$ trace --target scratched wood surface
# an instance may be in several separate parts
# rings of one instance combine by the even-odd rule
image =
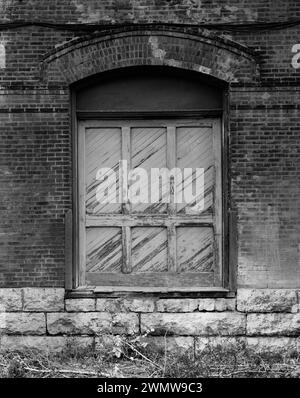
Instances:
[[[148,180],[142,180],[141,189],[147,189],[148,195],[149,203],[132,204],[132,212],[153,213],[157,213],[166,212],[167,208],[166,203],[162,203],[162,191],[158,196],[158,203],[151,203],[151,195],[150,197],[151,189],[151,168],[167,168],[167,145],[166,128],[162,127],[144,127],[140,128],[131,128],[131,144],[132,164],[132,168],[142,168],[147,172]]]
[[[214,237],[212,228],[202,227],[178,227],[176,232],[177,242],[177,264],[179,272],[212,272],[214,269],[214,252],[213,247]]]
[[[143,227],[136,227],[132,229],[132,266],[133,272],[154,272],[167,271],[168,267],[167,258],[167,228],[149,227],[151,228]]]
[[[122,239],[121,228],[109,227],[104,227],[102,228],[88,228],[86,235],[86,256],[87,254],[86,268],[88,272],[114,272],[121,273],[123,254],[122,249]]]
[[[203,202],[203,194],[197,195],[194,201],[190,203],[186,201],[183,194],[183,202],[177,205],[177,212],[182,213],[195,213],[204,212],[208,210],[212,210],[213,202],[214,178],[213,147],[213,142],[212,127],[193,127],[187,126],[177,128],[176,130],[177,146],[177,165],[182,171],[186,168],[192,168],[193,170],[192,179],[186,179],[183,177],[184,184],[182,184],[181,189],[178,186],[178,192],[183,193],[183,189],[190,188],[195,196],[196,172],[195,173],[196,168],[204,168],[204,210],[200,209],[197,203]]]
[[[110,168],[115,172],[116,178],[116,193],[117,199],[119,194],[119,161],[121,158],[121,128],[107,128],[87,129],[85,136],[85,172],[86,194],[86,214],[113,213],[119,213],[121,210],[121,205],[118,203],[104,203],[97,200],[96,194],[97,190],[104,193],[107,186],[107,182],[103,179],[99,180],[96,179],[97,173],[100,168]],[[112,202],[114,198],[112,187],[113,181],[108,188],[107,192],[110,193],[107,197],[108,201]],[[105,173],[105,178],[109,178],[109,173]]]
[[[213,127],[213,123],[197,122],[182,123],[170,122],[170,126],[165,121],[160,125],[159,121],[132,123],[125,121],[123,126],[120,121],[115,126],[96,126],[92,128],[86,128],[85,139],[85,162],[86,210],[85,215],[86,239],[86,282],[91,285],[116,286],[139,286],[168,287],[213,286],[217,279],[216,274],[219,270],[216,263],[219,240],[214,236],[215,218],[214,200],[216,181],[214,143],[218,136]],[[198,196],[195,202],[170,205],[165,203],[160,191],[160,202],[155,204],[142,203],[138,204],[100,204],[96,198],[96,192],[102,184],[96,180],[97,170],[101,167],[111,167],[117,174],[117,195],[119,195],[118,165],[125,153],[131,168],[144,168],[149,177],[152,168],[204,168],[204,209],[200,209],[195,206],[196,201],[203,198]],[[147,185],[150,200],[150,177],[147,181],[141,183]],[[195,184],[195,172],[187,185]]]
[[[105,286],[115,286],[122,290],[122,286],[147,287],[161,287],[159,288],[167,287],[171,288],[178,287],[202,287],[213,286],[214,280],[214,272],[182,273],[180,274],[172,272],[162,272],[140,273],[123,274],[115,273],[99,273],[87,272],[87,284],[94,286],[100,285]]]

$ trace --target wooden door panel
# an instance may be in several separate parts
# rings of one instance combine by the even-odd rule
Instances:
[[[79,165],[79,179],[85,188],[81,193],[82,200],[80,210],[79,220],[81,227],[79,253],[84,276],[83,284],[120,288],[144,289],[148,288],[176,290],[198,287],[220,286],[221,276],[220,262],[222,258],[221,191],[220,163],[221,151],[220,147],[221,133],[219,125],[211,120],[187,121],[122,121],[97,121],[83,122],[79,141],[84,154],[83,159]],[[128,171],[137,168],[143,168],[148,177],[143,183],[148,187],[148,203],[100,203],[97,199],[97,192],[111,192],[106,180],[97,178],[98,169],[109,168],[115,172],[116,192],[116,200],[120,202],[125,191],[120,185],[124,177],[119,171],[120,160],[127,160]],[[151,203],[151,168],[172,170],[173,167],[180,168],[184,179],[183,184],[177,186],[178,192],[192,186],[192,194],[195,194],[195,168],[204,169],[204,192],[190,204],[182,197],[183,203],[167,203],[167,197],[162,197],[160,192],[159,203]],[[184,173],[185,168],[193,169],[194,173],[188,180]],[[169,195],[169,180],[163,180],[168,186],[164,186],[162,190]],[[194,205],[202,200],[203,208]]]
[[[201,287],[210,288],[214,286],[214,272],[185,273],[179,274],[175,272],[168,272],[136,273],[127,274],[109,273],[100,273],[86,272],[86,283],[90,286],[101,286],[104,291],[112,292],[116,291],[151,292],[166,292],[183,290],[184,291],[195,291]]]
[[[176,229],[177,249],[177,266],[178,272],[184,273],[185,272],[214,272],[214,242],[213,229],[208,227],[179,227]]]
[[[158,203],[151,203],[151,168],[167,168],[167,144],[166,127],[142,127],[140,128],[131,128],[131,154],[132,158],[131,165],[132,168],[142,168],[147,172],[148,180],[143,181],[143,186],[145,186],[148,191],[148,197],[149,203],[132,204],[132,211],[140,213],[164,213],[167,211],[167,207],[166,203],[163,203],[162,196],[159,195]]]
[[[132,272],[158,272],[167,271],[167,267],[168,263],[167,258],[167,228],[149,227],[151,228],[143,227],[132,228],[132,252],[131,256],[132,260]]]
[[[99,128],[87,129],[85,136],[85,170],[86,192],[86,213],[90,215],[94,215],[106,213],[121,213],[121,203],[109,203],[113,201],[119,202],[119,162],[121,159],[121,128],[110,128]],[[116,185],[116,190],[113,186],[114,182],[113,175],[108,172],[105,173],[105,179],[97,180],[97,174],[101,168],[111,168],[114,173]],[[108,193],[107,197],[108,203],[104,203],[97,199],[97,190],[101,197]],[[106,178],[111,178],[111,182],[108,187]]]
[[[195,201],[187,203],[183,196],[183,202],[177,205],[177,212],[189,214],[202,213],[206,211],[212,211],[213,203],[213,193],[215,181],[214,176],[213,138],[212,130],[212,126],[203,127],[191,126],[193,127],[185,126],[176,128],[176,147],[177,157],[176,166],[180,168],[184,174],[184,168],[192,168],[193,170],[192,181],[191,179],[185,188],[183,184],[180,186],[186,190],[186,187],[193,188],[193,194],[195,194],[195,187],[196,177],[195,168],[204,168],[204,208],[200,210],[197,206],[197,200],[199,204],[203,199],[203,195],[199,194]],[[178,189],[179,193],[183,194],[183,189]],[[186,181],[183,175],[183,181]]]
[[[98,228],[87,228],[86,237],[86,254],[87,258],[86,265],[87,272],[106,272],[121,273],[123,255],[122,246],[122,239],[121,228],[109,227],[102,227]]]

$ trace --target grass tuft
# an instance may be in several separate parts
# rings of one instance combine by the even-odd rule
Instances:
[[[80,347],[71,341],[62,352],[56,354],[44,353],[31,349],[20,351],[12,351],[0,354],[0,378],[19,378],[86,377],[90,378],[97,377],[103,377],[107,378],[114,377],[168,377],[172,378],[203,377],[232,378],[244,377],[251,378],[266,378],[270,377],[281,378],[300,378],[300,354],[295,352],[285,353],[258,353],[240,344],[230,347],[208,345],[196,358],[190,351],[183,352],[179,351],[173,352],[167,349],[155,350],[136,339],[129,340],[122,338],[122,348],[118,351],[103,349],[95,349],[95,347]]]

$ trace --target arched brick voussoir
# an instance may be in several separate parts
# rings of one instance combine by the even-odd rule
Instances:
[[[70,84],[92,75],[109,70],[118,68],[142,65],[164,65],[201,72],[228,83],[235,82],[247,83],[255,81],[258,77],[258,65],[253,54],[245,47],[231,41],[206,34],[193,35],[184,33],[161,31],[141,31],[141,30],[108,35],[94,35],[88,38],[75,40],[65,44],[46,56],[41,65],[41,76],[45,83],[52,84]]]

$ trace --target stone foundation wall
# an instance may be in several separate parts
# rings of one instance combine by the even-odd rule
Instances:
[[[209,344],[214,345],[218,344],[227,345],[242,343],[259,350],[300,350],[300,320],[299,291],[292,289],[239,289],[236,298],[159,298],[155,297],[91,298],[65,298],[64,288],[2,288],[0,292],[0,350],[21,349],[25,347],[31,347],[58,352],[71,343],[81,347],[89,345],[99,349],[110,350],[119,346],[124,338],[132,338],[138,335],[148,344],[156,348],[164,347],[166,342],[167,349],[190,349],[196,353],[202,350]]]

